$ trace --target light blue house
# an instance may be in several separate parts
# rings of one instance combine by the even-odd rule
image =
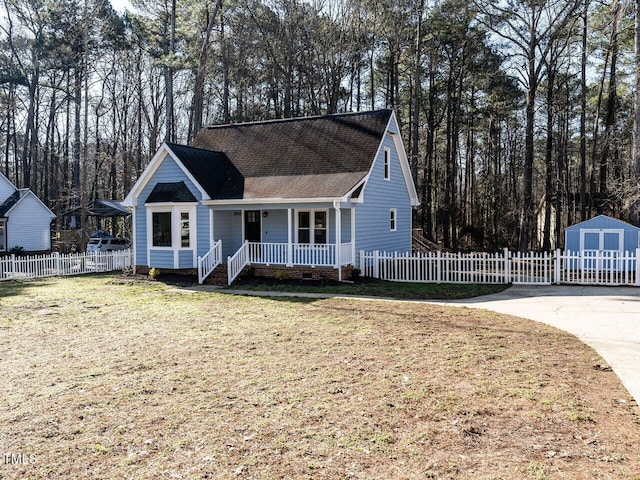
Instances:
[[[13,248],[22,247],[26,252],[35,253],[50,251],[51,247],[51,222],[57,217],[30,189],[18,189],[11,183],[7,177],[0,173],[0,254],[11,251]]]
[[[182,270],[198,269],[201,281],[215,270],[226,270],[226,278],[229,283],[249,264],[262,274],[282,272],[290,277],[342,279],[344,267],[358,266],[357,251],[379,250],[393,252],[411,251],[412,208],[419,204],[395,115],[390,109],[369,112],[225,125],[203,128],[191,146],[163,144],[124,201],[133,212],[135,265],[140,269],[151,268]]]

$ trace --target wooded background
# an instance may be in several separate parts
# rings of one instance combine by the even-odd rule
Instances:
[[[202,125],[389,108],[396,110],[421,203],[413,222],[428,237],[452,249],[547,249],[562,245],[563,227],[602,212],[637,222],[639,165],[637,144],[640,107],[634,40],[639,35],[634,3],[617,0],[507,0],[503,1],[419,0],[132,0],[135,13],[114,11],[107,0],[3,0],[0,9],[0,170],[19,187],[31,187],[58,215],[97,198],[123,199],[163,140],[188,144]]]

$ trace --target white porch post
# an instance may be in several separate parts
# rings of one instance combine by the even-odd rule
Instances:
[[[292,232],[292,223],[293,217],[292,212],[292,208],[287,208],[287,215],[288,239],[287,250],[287,263],[288,268],[293,266],[293,255]]]
[[[214,216],[214,210],[210,206],[209,211],[209,223],[210,227],[209,230],[210,235],[209,242],[209,249],[210,251],[213,247],[215,243],[215,239],[214,224],[215,221]]]
[[[341,257],[341,240],[342,236],[341,227],[341,214],[340,205],[339,201],[334,201],[335,217],[335,262],[338,269],[338,280],[341,281],[342,280]]]
[[[353,266],[356,267],[356,218],[355,220],[356,213],[356,209],[353,205],[350,211],[351,219],[351,230],[350,234],[351,246]],[[359,267],[362,268],[362,266]]]

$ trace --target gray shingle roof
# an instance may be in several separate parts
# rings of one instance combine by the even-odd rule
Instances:
[[[201,130],[191,147],[169,144],[171,149],[212,199],[308,198],[331,197],[341,197],[358,184],[368,173],[382,140],[391,115],[391,110],[379,110],[374,112],[344,114],[207,127]]]
[[[147,198],[145,203],[183,202],[196,202],[197,200],[183,181],[178,182],[166,183],[157,183]]]

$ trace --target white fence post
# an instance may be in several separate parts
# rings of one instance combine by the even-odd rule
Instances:
[[[379,251],[375,250],[373,254],[373,277],[376,278],[380,278],[379,263]]]
[[[436,277],[437,283],[442,283],[442,252],[438,249],[436,256]]]
[[[637,248],[635,254],[636,252],[635,259],[635,284],[636,286],[640,286],[640,248]]]
[[[508,248],[504,248],[504,279],[506,284],[507,284],[511,283],[510,266],[510,253]]]
[[[562,266],[561,257],[561,253],[560,249],[556,249],[555,253],[554,264],[554,283],[556,284],[560,284],[561,282],[561,270]]]
[[[16,258],[15,254],[12,254],[11,257],[12,267],[11,272],[12,270],[12,276],[9,278],[15,278],[16,270]]]

